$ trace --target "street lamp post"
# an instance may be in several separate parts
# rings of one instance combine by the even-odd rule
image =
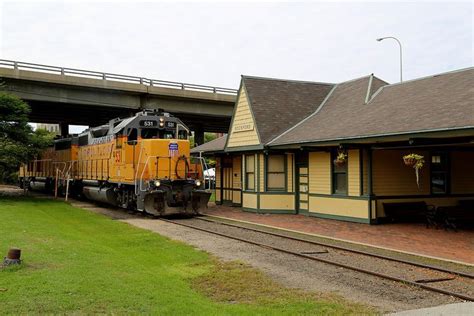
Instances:
[[[404,81],[403,80],[402,69],[402,46],[400,41],[395,37],[384,37],[380,38],[375,39],[380,42],[381,41],[387,39],[394,39],[399,44],[400,62],[400,82]]]

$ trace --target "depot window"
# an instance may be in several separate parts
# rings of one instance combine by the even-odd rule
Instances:
[[[332,193],[334,194],[347,195],[347,185],[348,187],[347,178],[347,167],[348,163],[346,159],[346,162],[342,165],[338,165],[334,164],[334,160],[335,160],[339,152],[335,151],[332,154],[332,158],[330,162],[332,165]]]
[[[266,191],[286,191],[285,178],[285,155],[270,155],[265,159],[267,159],[266,166],[267,166],[266,171]]]
[[[255,189],[255,155],[246,155],[245,158],[245,189],[247,190],[254,191]]]
[[[450,192],[448,192],[449,172],[449,168],[448,157],[447,153],[435,153],[431,155],[431,166],[430,170],[431,176],[431,194],[446,194]]]

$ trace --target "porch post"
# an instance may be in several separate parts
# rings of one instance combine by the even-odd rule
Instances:
[[[372,162],[372,151],[373,153],[372,147],[369,147],[368,150],[368,156],[367,154],[368,160],[368,171],[367,169],[368,175],[367,184],[369,207],[368,206],[369,212],[369,223],[371,224],[373,223],[372,216],[372,209],[373,189],[373,181]]]
[[[221,156],[220,161],[220,205],[223,205],[224,195],[224,188],[223,190],[224,184],[224,179],[223,170],[224,172],[223,166],[224,156]]]

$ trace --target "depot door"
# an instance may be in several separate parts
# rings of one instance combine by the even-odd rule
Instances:
[[[309,190],[308,157],[308,152],[303,152],[296,155],[296,194],[297,192],[296,199],[297,199],[296,204],[296,208],[298,213],[304,213],[308,212],[309,198],[309,193],[308,195]]]
[[[227,204],[232,203],[233,197],[233,168],[232,157],[224,157],[222,160],[222,173],[221,192],[222,202]]]

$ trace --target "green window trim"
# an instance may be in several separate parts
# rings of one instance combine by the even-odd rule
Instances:
[[[449,195],[450,191],[450,187],[451,183],[450,178],[450,158],[447,152],[433,152],[430,156],[430,193],[435,196]]]
[[[288,170],[287,162],[287,158],[286,154],[271,154],[265,156],[265,163],[264,167],[265,175],[265,192],[287,192],[287,181],[288,183],[287,174]],[[283,165],[281,169],[274,170],[270,171],[270,165],[269,160],[276,157],[281,157]],[[269,177],[274,175],[278,175],[283,176],[283,186],[269,186]]]

